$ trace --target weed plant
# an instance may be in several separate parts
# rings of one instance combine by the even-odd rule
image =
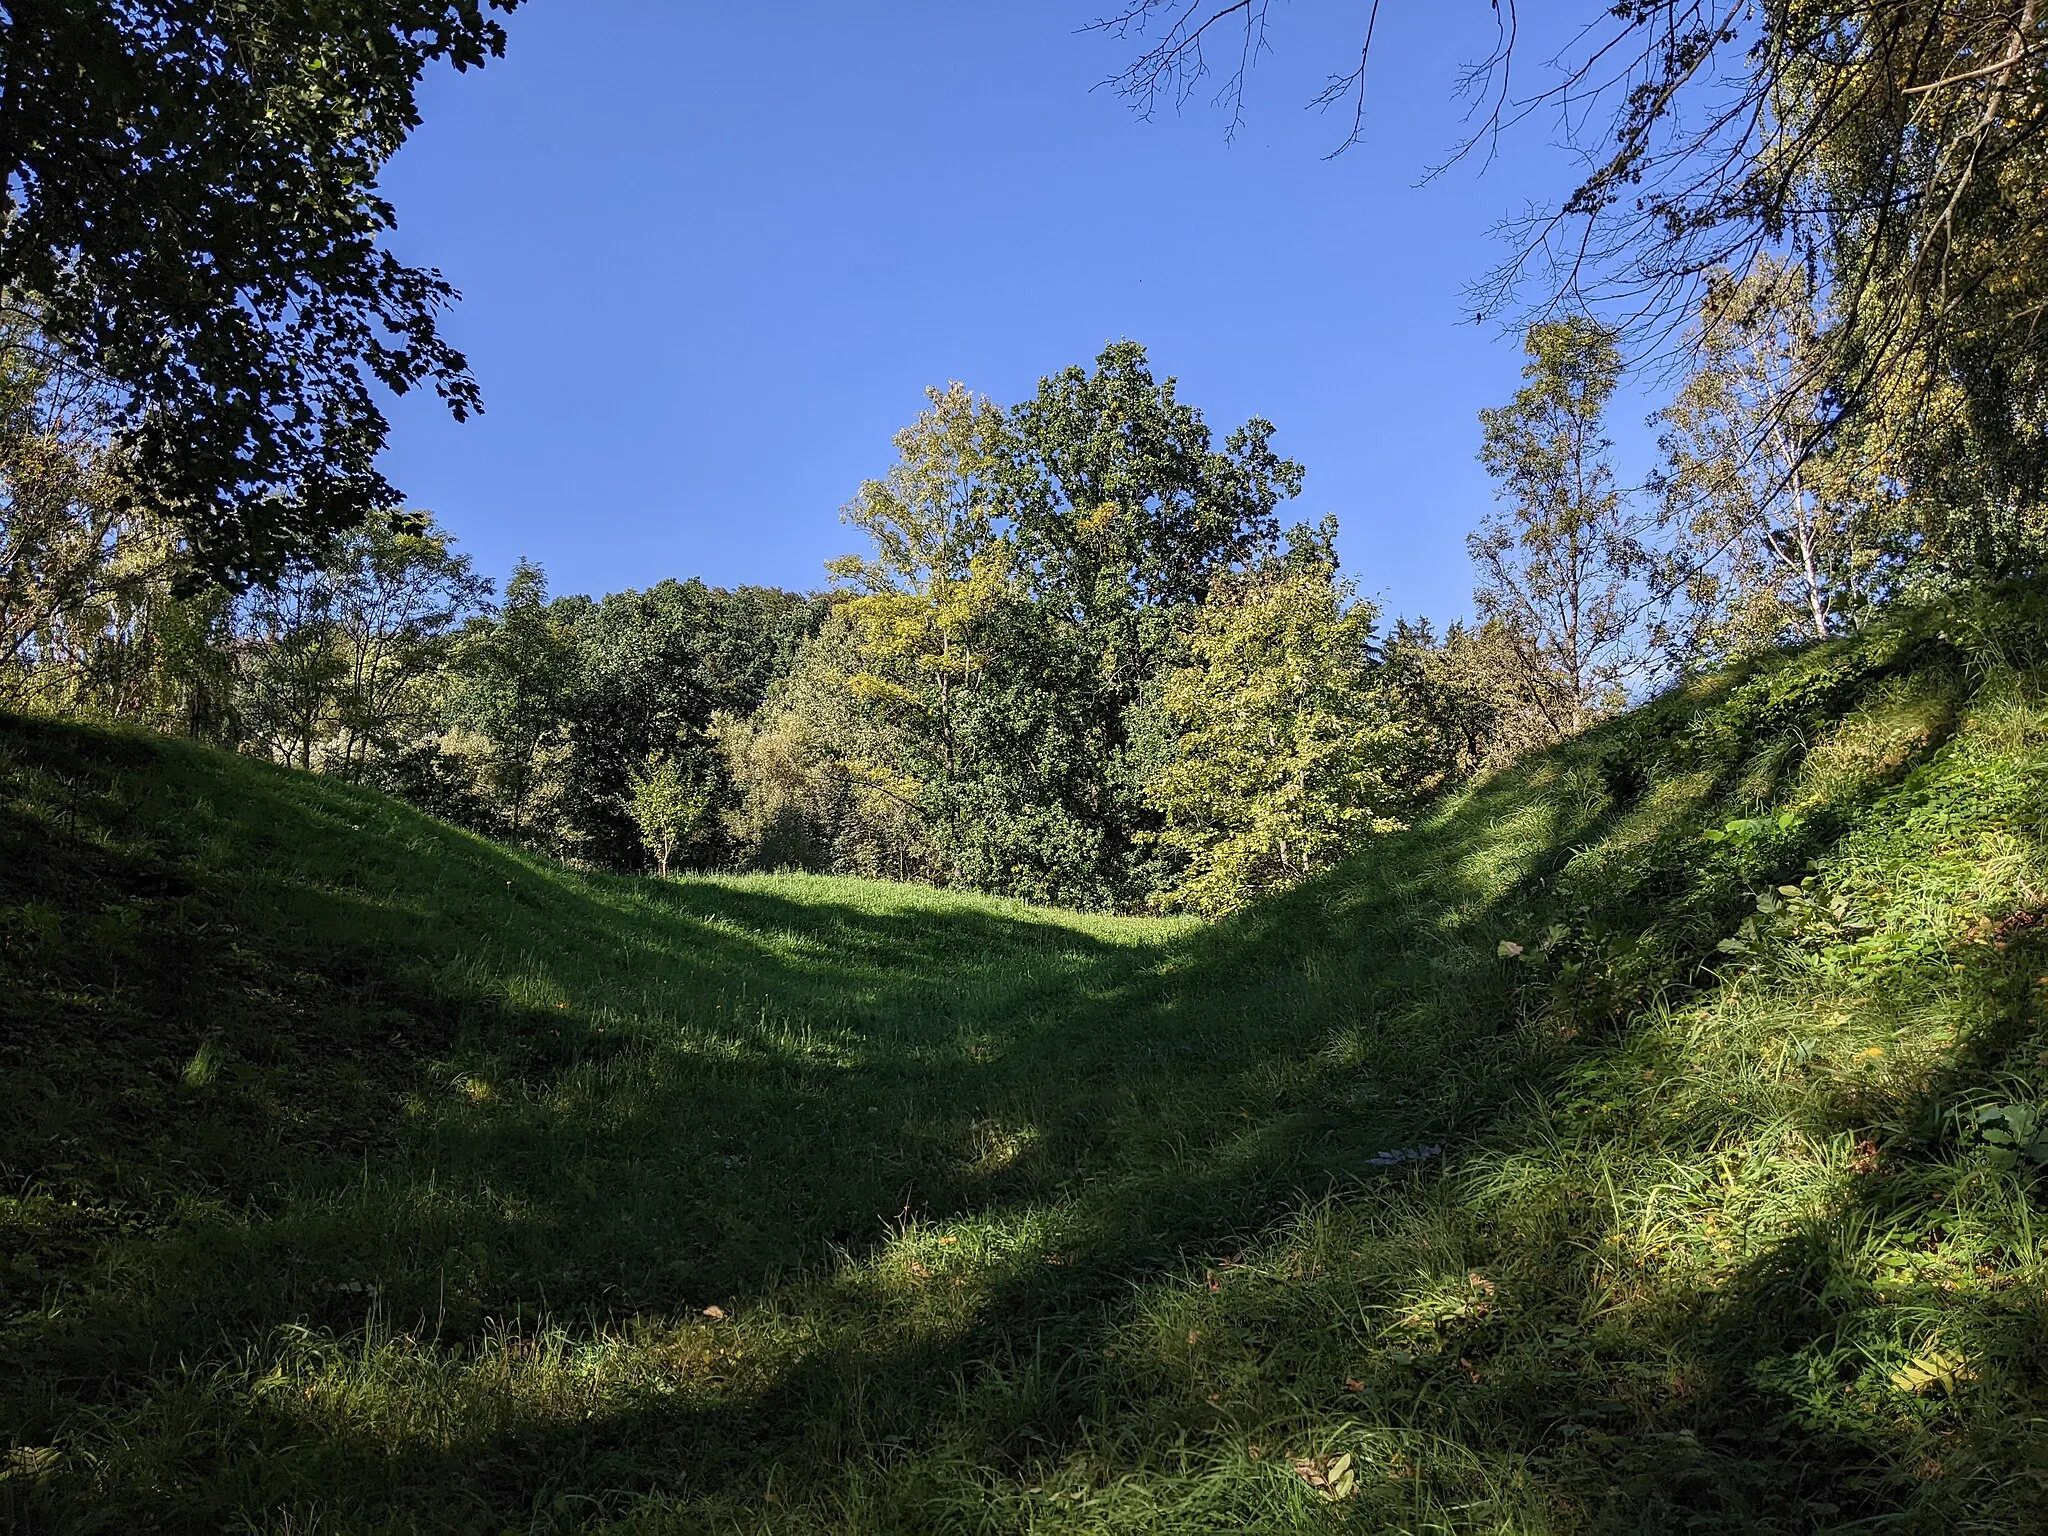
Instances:
[[[905,887],[805,877],[655,880],[579,875],[477,840],[366,791],[169,741],[13,718],[0,727],[0,1527],[18,1530],[1032,1532],[2017,1532],[2048,1529],[2048,1315],[2039,1164],[2048,1159],[2048,596],[2021,590],[1913,613],[1856,637],[1696,680],[1568,745],[1480,783],[1316,885],[1215,926],[1082,916]]]

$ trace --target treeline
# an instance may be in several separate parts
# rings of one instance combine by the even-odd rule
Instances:
[[[20,322],[6,339],[0,703],[139,721],[386,788],[454,821],[567,859],[608,867],[809,869],[960,885],[1056,904],[1220,912],[1308,877],[1473,773],[1579,730],[1678,673],[1759,647],[1855,626],[1904,590],[2026,564],[2039,547],[2039,501],[1989,500],[1965,477],[1918,473],[1880,414],[1836,424],[1813,364],[1829,321],[1804,275],[1766,261],[1715,284],[1694,328],[1696,367],[1662,416],[1663,468],[1646,489],[1620,485],[1605,424],[1623,366],[1615,335],[1583,317],[1533,326],[1523,389],[1482,418],[1481,456],[1501,489],[1497,508],[1470,537],[1479,621],[1446,628],[1385,616],[1339,572],[1335,522],[1282,524],[1303,477],[1258,418],[1219,436],[1129,341],[1041,381],[1034,397],[1007,408],[952,385],[895,439],[896,462],[844,509],[867,547],[830,564],[831,588],[817,595],[672,581],[603,598],[550,597],[542,570],[522,561],[500,594],[423,514],[379,518],[273,582],[238,593],[196,581],[167,525],[125,490],[87,383],[67,373]]]

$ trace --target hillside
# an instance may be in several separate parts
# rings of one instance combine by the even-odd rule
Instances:
[[[1061,913],[910,888],[798,877],[659,881],[579,875],[503,850],[365,791],[163,739],[0,719],[0,1528],[334,1531],[2015,1531],[2048,1526],[2048,1274],[2037,1242],[2048,1107],[2048,600],[2029,592],[1910,615],[1864,635],[1705,679],[1467,791],[1318,884],[1215,927]]]

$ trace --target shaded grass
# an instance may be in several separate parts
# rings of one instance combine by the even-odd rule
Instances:
[[[0,1522],[27,1529],[528,1530],[2024,1530],[2048,1523],[2039,1189],[1973,1131],[1972,1108],[2048,1102],[2039,1002],[2047,988],[2048,624],[2034,595],[2013,592],[1704,680],[1462,795],[1321,883],[1214,927],[1071,915],[909,888],[813,878],[647,881],[581,876],[523,858],[348,787],[162,741],[14,720],[0,725],[0,1240]]]

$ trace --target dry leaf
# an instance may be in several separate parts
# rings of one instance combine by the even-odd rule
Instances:
[[[1347,1498],[1357,1491],[1357,1478],[1352,1454],[1347,1452],[1332,1459],[1298,1459],[1292,1465],[1297,1475],[1326,1498],[1333,1501]]]

